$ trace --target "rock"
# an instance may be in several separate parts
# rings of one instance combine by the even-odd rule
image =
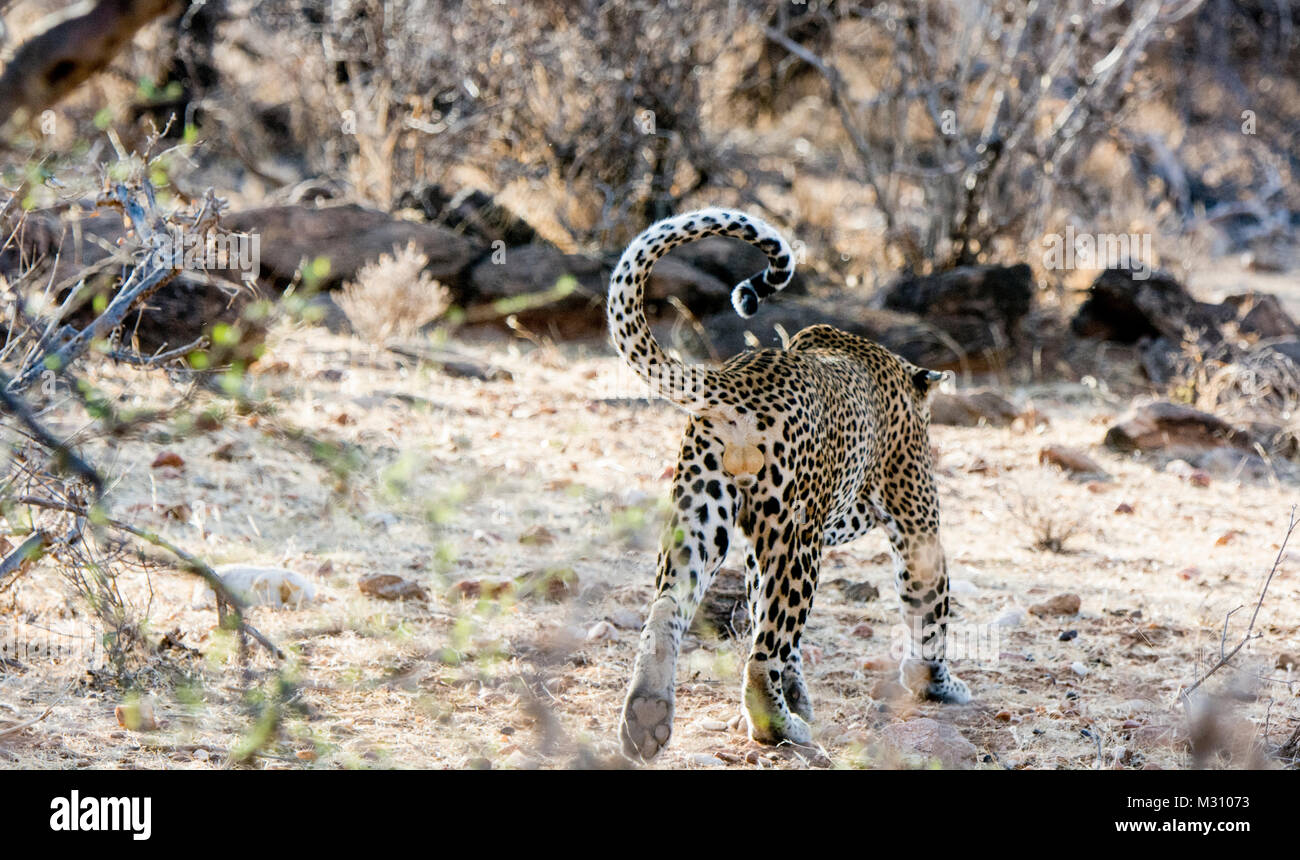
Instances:
[[[778,326],[792,337],[808,326],[826,324],[872,340],[920,366],[935,369],[960,368],[961,361],[940,331],[918,316],[869,307],[866,302],[845,295],[834,301],[810,298],[790,297],[784,291],[764,304],[758,315],[750,319],[741,318],[730,308],[704,318],[702,322],[712,345],[720,357],[724,358],[750,349],[745,333],[751,333],[760,347],[779,347],[782,343],[777,331]],[[696,351],[701,357],[708,355],[702,345]]]
[[[1271,294],[1250,292],[1227,297],[1224,303],[1236,309],[1238,314],[1237,328],[1240,333],[1254,335],[1262,339],[1283,338],[1293,338],[1300,335],[1300,327],[1284,309],[1277,297]]]
[[[472,379],[486,382],[505,381],[513,381],[513,375],[509,370],[475,358],[451,351],[438,349],[429,349],[419,345],[389,345],[389,351],[398,356],[414,360],[418,363],[429,363],[444,375],[456,378]],[[422,402],[407,395],[395,395],[411,403]],[[427,404],[433,401],[422,401]]]
[[[538,524],[534,524],[525,530],[519,539],[519,543],[527,545],[548,545],[554,543],[556,539],[553,533],[548,530],[545,526]]]
[[[996,626],[1007,628],[1013,628],[1021,626],[1027,618],[1027,614],[1024,610],[1017,607],[1013,607],[1004,611],[998,615],[994,622]]]
[[[579,588],[579,577],[572,568],[557,567],[530,571],[516,578],[517,590],[520,596],[526,598],[540,598],[553,602],[559,602],[576,596]]]
[[[714,755],[702,753],[691,754],[688,760],[694,765],[704,767],[714,767],[724,763]]]
[[[1023,432],[1033,432],[1050,426],[1050,419],[1033,405],[1029,404],[1018,414],[1013,424],[1014,428]]]
[[[387,213],[353,204],[317,208],[303,205],[274,206],[223,215],[223,224],[234,231],[260,235],[260,281],[285,286],[292,282],[302,262],[324,258],[329,261],[328,271],[317,272],[319,288],[330,288],[354,279],[364,265],[411,243],[428,259],[424,271],[451,290],[458,304],[464,295],[469,267],[482,251],[481,246],[442,226],[398,219]]]
[[[1093,476],[1106,474],[1104,469],[1086,454],[1079,450],[1058,445],[1049,445],[1040,451],[1038,460],[1040,464],[1049,464],[1076,475],[1084,475]]]
[[[1164,384],[1174,377],[1183,361],[1182,344],[1186,335],[1195,332],[1201,351],[1210,351],[1223,343],[1222,325],[1232,320],[1236,312],[1232,306],[1203,303],[1193,298],[1187,290],[1167,273],[1155,272],[1147,279],[1135,279],[1129,270],[1113,269],[1101,273],[1090,287],[1088,297],[1079,308],[1071,322],[1071,329],[1079,336],[1137,345],[1143,371],[1155,383]]]
[[[1191,484],[1200,487],[1208,487],[1212,479],[1206,472],[1196,469],[1187,461],[1180,459],[1175,459],[1166,464],[1163,471]]]
[[[731,286],[681,260],[669,255],[656,262],[647,281],[645,299],[648,313],[674,313],[669,298],[675,298],[681,302],[694,314],[698,316],[720,312],[730,307]]]
[[[920,759],[920,765],[935,760],[945,769],[963,769],[973,767],[978,749],[951,725],[929,718],[921,718],[887,726],[877,734],[883,745],[905,759]]]
[[[617,630],[614,625],[607,621],[601,620],[588,629],[585,637],[587,641],[593,642],[618,638]]]
[[[0,212],[0,232],[7,236],[12,232],[15,240],[0,250],[0,272],[12,281],[25,269],[30,282],[69,286],[52,297],[60,303],[67,299],[73,285],[85,278],[85,287],[66,313],[65,322],[81,330],[96,318],[95,304],[110,298],[121,283],[122,266],[110,263],[110,249],[129,241],[121,219],[111,213],[89,218],[76,206],[60,209],[25,212],[22,229],[15,232],[16,221]],[[205,272],[183,271],[151,293],[142,313],[129,315],[121,330],[124,342],[136,341],[144,354],[174,349],[213,334],[214,327],[222,324],[239,333],[239,340],[208,348],[214,354],[212,364],[224,364],[235,359],[249,360],[260,351],[265,332],[258,323],[244,318],[244,310],[257,296],[241,284],[238,273],[214,268]]]
[[[1018,341],[1020,321],[1029,311],[1033,294],[1032,271],[1026,263],[1012,266],[965,266],[925,276],[905,276],[885,287],[878,299],[879,306],[887,310],[914,314],[949,335],[977,362],[994,360],[1005,355],[1007,348]]]
[[[506,759],[502,762],[503,767],[514,770],[536,770],[540,765],[537,760],[527,755],[521,750],[516,749],[508,755]]]
[[[1135,509],[1134,506],[1126,502],[1121,502],[1114,510],[1114,514],[1131,515],[1135,513]]]
[[[765,269],[768,264],[766,256],[760,249],[744,241],[721,236],[710,236],[674,249],[656,264],[656,269],[666,262],[681,262],[707,275],[726,286],[727,292],[738,283]],[[794,277],[782,292],[782,296],[801,295],[807,291],[802,273],[797,268]]]
[[[866,603],[879,597],[879,589],[870,582],[854,582],[841,577],[831,580],[828,584],[838,589],[847,600],[858,603]]]
[[[874,630],[870,624],[864,622],[857,625],[850,631],[850,635],[859,638],[868,639],[874,637]]]
[[[143,732],[156,730],[160,725],[157,719],[152,701],[146,698],[123,705],[116,706],[114,712],[118,725],[131,731]]]
[[[600,260],[579,254],[567,254],[548,244],[537,243],[510,249],[497,259],[486,258],[473,267],[470,277],[473,302],[480,304],[530,297],[553,290],[563,278],[571,278],[575,281],[573,294],[566,301],[571,304],[584,306],[593,299],[603,298],[608,282],[608,269]],[[562,306],[561,302],[551,306]]]
[[[151,468],[171,467],[176,468],[183,468],[185,464],[184,460],[178,454],[168,451],[163,451],[151,462]]]
[[[606,619],[616,626],[622,629],[640,629],[643,625],[643,618],[640,613],[625,609],[621,609],[611,612]]]
[[[1135,408],[1107,431],[1104,442],[1110,449],[1123,453],[1138,451],[1145,453],[1157,453],[1165,456],[1194,458],[1201,453],[1221,447],[1232,447],[1248,452],[1252,450],[1249,435],[1215,416],[1185,405],[1166,402],[1154,402]]]
[[[973,427],[983,424],[991,426],[1007,426],[1013,423],[1019,414],[1016,408],[1002,396],[990,390],[977,390],[969,392],[949,394],[941,391],[934,394],[930,402],[931,424]]]
[[[720,720],[707,718],[699,720],[697,724],[700,729],[705,731],[720,732],[725,732],[729,728],[726,722]]]
[[[953,595],[960,595],[973,596],[979,594],[979,588],[969,580],[963,579],[950,579],[949,592]]]
[[[1152,340],[1163,336],[1175,343],[1181,342],[1184,332],[1190,328],[1217,333],[1220,325],[1232,318],[1234,309],[1200,302],[1194,299],[1183,286],[1167,273],[1153,272],[1147,279],[1135,279],[1129,270],[1111,269],[1101,273],[1089,288],[1088,297],[1080,306],[1071,322],[1071,329],[1079,336],[1133,344],[1145,339]]]
[[[1077,594],[1069,593],[1064,593],[1055,596],[1044,602],[1029,607],[1029,612],[1039,617],[1070,615],[1074,615],[1079,612],[1081,605],[1081,599]]]
[[[548,244],[535,243],[506,250],[502,255],[490,255],[474,265],[469,275],[469,294],[466,302],[473,306],[491,305],[499,316],[514,312],[526,325],[532,320],[557,320],[566,335],[604,328],[606,324],[604,303],[608,286],[609,271],[602,261],[579,254],[567,254]],[[572,291],[562,296],[553,294],[558,286],[568,283]]]
[[[508,579],[462,579],[451,587],[451,594],[469,600],[476,600],[480,598],[495,600],[514,593],[516,584]]]
[[[1070,664],[1071,671],[1080,676],[1086,676],[1090,670],[1082,663],[1078,661],[1075,661]]]
[[[1296,668],[1300,668],[1300,654],[1289,652],[1281,652],[1275,663],[1275,668],[1288,671]]]
[[[423,587],[414,582],[392,574],[377,574],[359,579],[358,586],[361,592],[370,596],[385,600],[427,600],[427,594]]]
[[[1295,427],[1269,421],[1249,421],[1243,427],[1237,428],[1246,431],[1252,439],[1263,446],[1268,454],[1287,459],[1292,459],[1300,455],[1300,438]]]
[[[490,193],[468,187],[452,196],[436,184],[427,184],[403,193],[398,201],[398,207],[417,209],[427,220],[435,222],[473,239],[482,245],[489,246],[494,242],[499,241],[510,247],[533,243],[539,238],[535,229],[507,207],[498,203]]]
[[[874,684],[869,694],[873,700],[886,702],[910,698],[912,694],[896,677],[887,677],[879,680]]]
[[[1262,350],[1274,353],[1288,359],[1294,364],[1300,367],[1300,338],[1285,338],[1259,345]]]
[[[1206,453],[1197,459],[1196,466],[1209,477],[1227,480],[1239,480],[1249,482],[1264,482],[1273,477],[1273,471],[1269,464],[1256,454],[1243,452],[1233,448],[1217,448]],[[1194,475],[1188,478],[1194,481]]]
[[[1074,640],[1079,635],[1077,630],[1072,629],[1063,631],[1058,636],[1058,641],[1066,642]]]
[[[248,606],[265,606],[273,608],[298,608],[315,600],[317,595],[315,586],[296,572],[282,568],[254,566],[239,564],[228,564],[215,567],[214,571],[228,589]],[[204,582],[195,586],[192,603],[195,608],[215,605],[215,594]]]

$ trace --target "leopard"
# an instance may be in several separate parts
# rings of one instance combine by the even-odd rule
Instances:
[[[645,229],[629,244],[612,271],[606,305],[609,333],[618,355],[651,390],[688,414],[687,424],[672,477],[669,511],[658,553],[653,595],[642,627],[618,725],[621,753],[636,762],[650,762],[670,741],[675,710],[676,670],[685,632],[734,543],[744,551],[745,602],[751,627],[741,678],[741,706],[750,740],[763,745],[813,746],[814,709],[804,674],[800,642],[816,595],[823,553],[880,527],[887,536],[894,564],[894,582],[907,632],[899,681],[915,697],[954,705],[971,701],[970,688],[952,673],[946,654],[950,611],[949,586],[929,432],[931,398],[948,373],[917,366],[871,340],[822,323],[804,328],[779,347],[746,350],[717,365],[689,364],[666,352],[651,330],[643,301],[654,262],[676,247],[711,236],[735,237],[765,253],[767,266],[730,290],[731,305],[742,318],[753,317],[762,302],[787,286],[795,273],[795,255],[784,236],[763,219],[736,209],[709,208],[668,217]]]

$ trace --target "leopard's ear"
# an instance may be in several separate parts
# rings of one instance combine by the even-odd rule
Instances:
[[[927,400],[937,389],[937,385],[945,379],[950,377],[951,373],[947,371],[941,372],[922,368],[913,373],[912,380],[918,396],[923,401]]]

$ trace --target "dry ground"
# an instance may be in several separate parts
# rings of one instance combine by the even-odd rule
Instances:
[[[183,439],[87,449],[117,477],[111,507],[212,561],[285,565],[314,581],[321,599],[298,610],[254,609],[251,621],[290,652],[285,671],[294,692],[278,733],[254,767],[517,767],[615,764],[611,745],[642,613],[650,597],[659,518],[685,417],[666,405],[641,402],[617,360],[602,345],[557,347],[485,334],[456,348],[510,371],[513,381],[466,380],[316,327],[278,330],[256,379],[277,406],[274,416],[222,415],[221,427]],[[897,764],[875,741],[880,728],[922,715],[951,723],[977,748],[976,765],[989,768],[1188,767],[1192,762],[1179,690],[1200,675],[1219,649],[1225,614],[1235,608],[1227,644],[1237,641],[1279,547],[1296,494],[1293,483],[1245,485],[1219,479],[1206,489],[1100,447],[1105,427],[1125,406],[1092,387],[1056,385],[1008,393],[1046,415],[1046,427],[933,429],[957,620],[965,624],[1013,623],[997,628],[996,659],[956,664],[977,699],[963,708],[925,705],[894,697],[890,637],[898,613],[881,534],[828,553],[822,578],[874,583],[882,596],[860,604],[828,584],[821,591],[805,637],[821,755],[759,749],[736,729],[742,648],[706,634],[690,636],[681,662],[675,739],[655,767],[793,767]],[[221,767],[252,731],[243,688],[271,689],[272,662],[258,651],[245,680],[209,608],[195,608],[190,577],[157,568],[122,574],[122,587],[156,643],[167,631],[196,654],[171,649],[136,669],[133,692],[86,674],[95,656],[49,660],[27,654],[0,665],[0,726],[52,711],[44,721],[0,739],[0,767]],[[1300,577],[1290,556],[1281,564],[1238,672],[1221,671],[1205,687],[1227,690],[1216,712],[1217,763],[1258,764],[1254,750],[1281,746],[1300,718],[1295,670],[1274,668],[1282,654],[1300,651]],[[85,645],[86,619],[55,572],[37,567],[0,600],[0,620],[11,642],[46,628],[57,641]],[[469,591],[540,570],[576,579],[576,589],[560,599],[465,597]],[[1084,448],[1114,479],[1090,484],[1038,465],[1037,454],[1049,442]],[[428,601],[385,602],[360,593],[357,580],[373,573],[397,573],[426,587]],[[164,726],[148,733],[119,728],[113,707],[141,694],[152,697]],[[297,426],[353,452],[350,466],[286,439],[281,430]],[[1083,601],[1078,616],[1047,618],[1014,612],[1068,591]],[[1032,548],[1047,523],[1079,525],[1060,554]],[[150,468],[164,449],[181,455],[183,468]]]

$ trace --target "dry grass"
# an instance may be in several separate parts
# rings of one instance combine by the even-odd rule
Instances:
[[[358,272],[357,280],[344,285],[337,299],[339,305],[356,331],[370,342],[379,343],[410,337],[447,311],[450,301],[450,292],[424,271],[429,259],[412,244],[365,266]]]

